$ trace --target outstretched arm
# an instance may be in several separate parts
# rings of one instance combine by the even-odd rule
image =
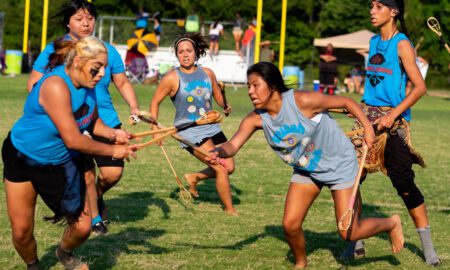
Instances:
[[[253,134],[256,130],[262,128],[262,122],[261,117],[254,112],[250,112],[242,121],[238,129],[231,139],[231,140],[223,144],[219,147],[213,150],[211,157],[207,157],[206,161],[210,162],[218,157],[223,158],[233,157],[248,140]]]
[[[298,108],[306,117],[311,118],[320,113],[325,111],[329,109],[344,108],[351,114],[359,120],[363,126],[365,131],[364,134],[366,143],[369,148],[371,147],[374,141],[375,137],[374,131],[372,125],[369,120],[365,115],[361,108],[353,99],[345,97],[339,96],[331,96],[325,95],[321,93],[315,92],[295,92],[296,103]]]

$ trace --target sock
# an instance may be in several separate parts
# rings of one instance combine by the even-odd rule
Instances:
[[[355,243],[355,248],[353,249],[357,250],[362,249],[364,248],[364,244],[363,240],[357,240]]]
[[[102,222],[103,221],[100,215],[98,215],[92,219],[91,225],[93,226],[99,222]]]
[[[428,225],[427,227],[423,228],[416,228],[416,230],[419,234],[422,245],[423,253],[425,258],[428,265],[436,265],[440,263],[440,261],[437,255],[432,242],[431,237],[430,226]]]

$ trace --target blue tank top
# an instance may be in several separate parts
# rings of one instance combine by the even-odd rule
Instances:
[[[406,98],[406,93],[407,73],[401,68],[397,48],[398,43],[403,40],[410,40],[402,33],[398,33],[389,40],[383,41],[381,38],[380,34],[373,37],[370,42],[369,59],[366,72],[366,77],[364,93],[362,101],[371,106],[383,106],[396,107]],[[410,122],[411,116],[411,112],[409,108],[401,114],[404,119]]]
[[[311,177],[313,180],[328,184],[336,184],[351,181],[357,176],[358,165],[353,145],[343,132],[334,119],[325,113],[320,114],[311,119],[307,118],[301,113],[296,104],[293,89],[282,93],[282,106],[280,111],[277,116],[272,116],[263,110],[255,110],[261,117],[264,134],[269,145],[285,163],[293,167],[295,172],[304,175]]]
[[[173,98],[172,96],[172,101],[176,109],[176,113],[174,123],[175,126],[195,121],[208,112],[212,110],[212,99],[213,97],[211,81],[208,75],[204,72],[202,68],[198,67],[196,71],[190,74],[184,73],[178,68],[175,69],[179,78],[179,87],[177,92]],[[180,135],[192,143],[197,143],[206,138],[212,137],[221,131],[219,124],[209,124],[207,125],[196,126],[179,132]]]
[[[108,52],[108,64],[105,68],[105,75],[96,86],[97,101],[99,116],[106,125],[113,128],[121,124],[117,113],[114,108],[108,88],[112,78],[112,75],[125,72],[125,68],[120,55],[116,49],[111,44],[104,42]],[[46,46],[44,50],[40,53],[33,66],[33,69],[43,74],[47,73],[46,66],[48,65],[50,56],[54,51],[54,47],[53,42]],[[70,40],[71,38],[67,33],[64,37],[65,40]]]
[[[27,98],[24,107],[24,114],[14,125],[11,131],[11,140],[16,149],[28,157],[44,165],[56,165],[64,163],[68,161],[79,152],[68,149],[64,143],[56,127],[44,109],[39,103],[39,95],[41,86],[46,79],[52,76],[59,76],[65,81],[70,90],[72,109],[74,117],[81,133],[85,131],[94,119],[96,102],[95,97],[95,93],[94,89],[76,88],[65,71],[64,66],[59,66],[42,77],[34,86]]]

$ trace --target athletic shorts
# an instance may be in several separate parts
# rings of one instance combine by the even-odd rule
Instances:
[[[4,166],[3,173],[4,179],[16,183],[27,182],[31,181],[34,188],[49,208],[55,213],[55,217],[70,216],[78,217],[84,207],[84,200],[85,188],[84,173],[86,170],[86,164],[85,160],[81,154],[62,164],[54,165],[46,165],[38,162],[26,156],[17,150],[12,143],[9,135],[4,141],[2,149],[2,157]]]
[[[218,145],[224,143],[228,141],[226,136],[225,135],[221,130],[220,132],[210,137],[203,138],[200,142],[194,144],[197,146],[200,146],[204,144],[207,140],[211,139],[213,141],[214,145]],[[185,149],[192,154],[193,154],[194,150],[190,147],[186,147]]]
[[[219,35],[209,35],[209,40],[213,42],[215,42],[219,41]]]
[[[122,159],[116,159],[111,156],[94,155],[90,155],[86,154],[85,156],[88,162],[90,167],[93,168],[95,167],[95,164],[97,164],[97,167],[124,167],[124,160]],[[91,135],[94,140],[103,143],[111,145],[115,144],[116,143],[106,138],[94,135]],[[122,125],[117,125],[119,126],[114,127],[114,129],[120,129]]]
[[[316,180],[313,180],[311,177],[294,172],[291,178],[291,183],[310,184],[314,184],[320,188],[320,189],[324,186],[328,187],[331,190],[343,190],[352,187],[354,184],[354,180],[349,181],[341,183],[333,184],[328,184],[320,182]]]
[[[243,34],[243,30],[239,27],[233,27],[232,33],[235,34],[243,35],[241,34]]]

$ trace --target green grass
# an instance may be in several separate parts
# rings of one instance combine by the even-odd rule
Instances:
[[[207,181],[199,185],[200,198],[190,204],[183,203],[178,197],[177,185],[168,165],[158,147],[151,146],[138,153],[138,159],[127,163],[122,181],[105,196],[110,212],[109,235],[102,237],[92,237],[76,251],[76,255],[89,262],[92,269],[292,269],[292,255],[284,238],[281,223],[285,194],[287,190],[291,172],[266,145],[262,132],[257,132],[236,157],[236,171],[231,177],[233,200],[241,216],[237,218],[225,215],[220,208],[220,202],[212,181]],[[449,215],[450,209],[448,185],[450,177],[449,165],[450,155],[449,147],[450,103],[448,99],[425,96],[414,108],[412,128],[414,145],[425,157],[428,165],[426,169],[416,168],[417,182],[426,198],[435,246],[444,262],[442,269],[449,269],[450,247]],[[387,235],[383,234],[366,240],[367,257],[344,265],[354,269],[427,269],[421,257],[419,238],[403,204],[387,178],[380,174],[374,174],[369,177],[363,186],[364,210],[365,215],[385,216],[397,213],[403,218],[406,247],[399,255],[392,255]],[[306,234],[309,269],[338,269],[345,264],[337,258],[345,245],[336,232],[332,200],[329,191],[325,189],[312,207],[304,225]],[[0,138],[2,142],[13,124],[22,113],[27,75],[14,78],[0,77]],[[45,269],[63,269],[55,259],[54,250],[63,231],[62,227],[41,221],[43,216],[51,213],[39,198],[37,206],[35,234],[38,244],[39,257]],[[0,185],[0,269],[24,269],[24,264],[12,246],[3,185]],[[230,137],[237,128],[241,118],[252,109],[245,90],[228,87],[227,95],[234,112],[222,122],[223,131]],[[167,140],[166,148],[179,175],[203,168],[202,164],[180,148],[176,142]],[[142,108],[147,111],[155,86],[135,86]],[[168,98],[162,105],[160,122],[171,126],[174,111]],[[127,119],[128,109],[116,90],[112,87],[113,101],[123,120]],[[335,116],[346,131],[351,127],[351,120],[339,115]],[[124,124],[125,128],[134,131],[146,130],[144,125],[133,127]]]

